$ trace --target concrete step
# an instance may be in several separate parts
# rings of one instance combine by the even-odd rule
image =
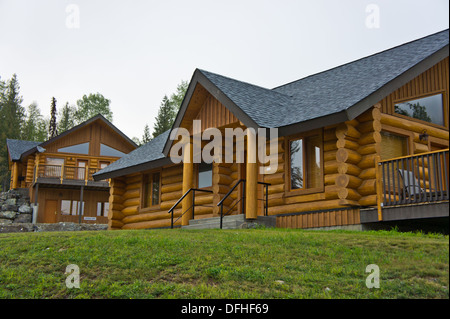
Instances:
[[[220,217],[215,217],[211,218],[206,218],[194,220],[190,220],[190,225],[181,227],[184,229],[207,229],[220,228]],[[244,215],[243,214],[237,215],[226,216],[223,218],[222,229],[236,229],[240,227],[245,221]]]

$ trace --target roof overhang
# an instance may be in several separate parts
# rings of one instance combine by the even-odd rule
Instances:
[[[167,165],[172,164],[172,161],[167,157],[155,160],[132,166],[121,169],[115,170],[110,172],[100,173],[93,174],[94,181],[98,181],[109,178],[113,178],[128,175],[135,173],[153,169],[161,167]]]

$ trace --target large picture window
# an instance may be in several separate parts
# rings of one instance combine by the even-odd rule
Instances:
[[[444,119],[443,100],[443,94],[437,94],[435,95],[429,96],[413,100],[403,102],[395,104],[395,113],[403,115],[424,121],[436,124],[443,126],[445,125]]]
[[[323,183],[322,168],[322,140],[321,135],[314,135],[290,140],[289,143],[289,155],[290,163],[289,167],[290,175],[290,190],[315,189],[321,187]]]
[[[143,206],[141,207],[145,208],[153,206],[160,204],[160,174],[158,171],[157,173],[145,174],[143,180],[143,202],[142,200]]]

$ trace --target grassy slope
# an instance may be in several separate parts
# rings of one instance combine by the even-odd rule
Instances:
[[[427,236],[419,234],[403,234],[395,232],[328,232],[272,229],[242,230],[189,230],[173,230],[38,233],[0,234],[0,298],[448,298],[449,272],[449,247],[448,236]],[[65,285],[67,264],[78,264],[82,280],[80,289],[68,289]],[[368,289],[365,284],[368,275],[365,271],[368,264],[377,264],[380,269],[380,289]]]

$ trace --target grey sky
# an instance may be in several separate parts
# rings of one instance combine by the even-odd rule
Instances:
[[[0,76],[4,80],[17,73],[25,106],[36,100],[44,116],[49,115],[52,96],[58,100],[58,109],[67,101],[73,105],[83,94],[99,92],[112,101],[111,106],[114,116],[113,123],[129,137],[142,137],[144,125],[148,123],[152,127],[162,97],[173,92],[180,80],[190,80],[196,67],[269,88],[283,84],[448,28],[449,14],[449,0],[414,1],[410,0],[363,0],[265,1],[261,0],[187,1],[36,0],[0,0]],[[373,3],[379,10],[379,28],[369,28],[366,22],[374,13],[365,9]],[[67,9],[74,3],[79,11],[79,28],[73,28],[75,11]]]

